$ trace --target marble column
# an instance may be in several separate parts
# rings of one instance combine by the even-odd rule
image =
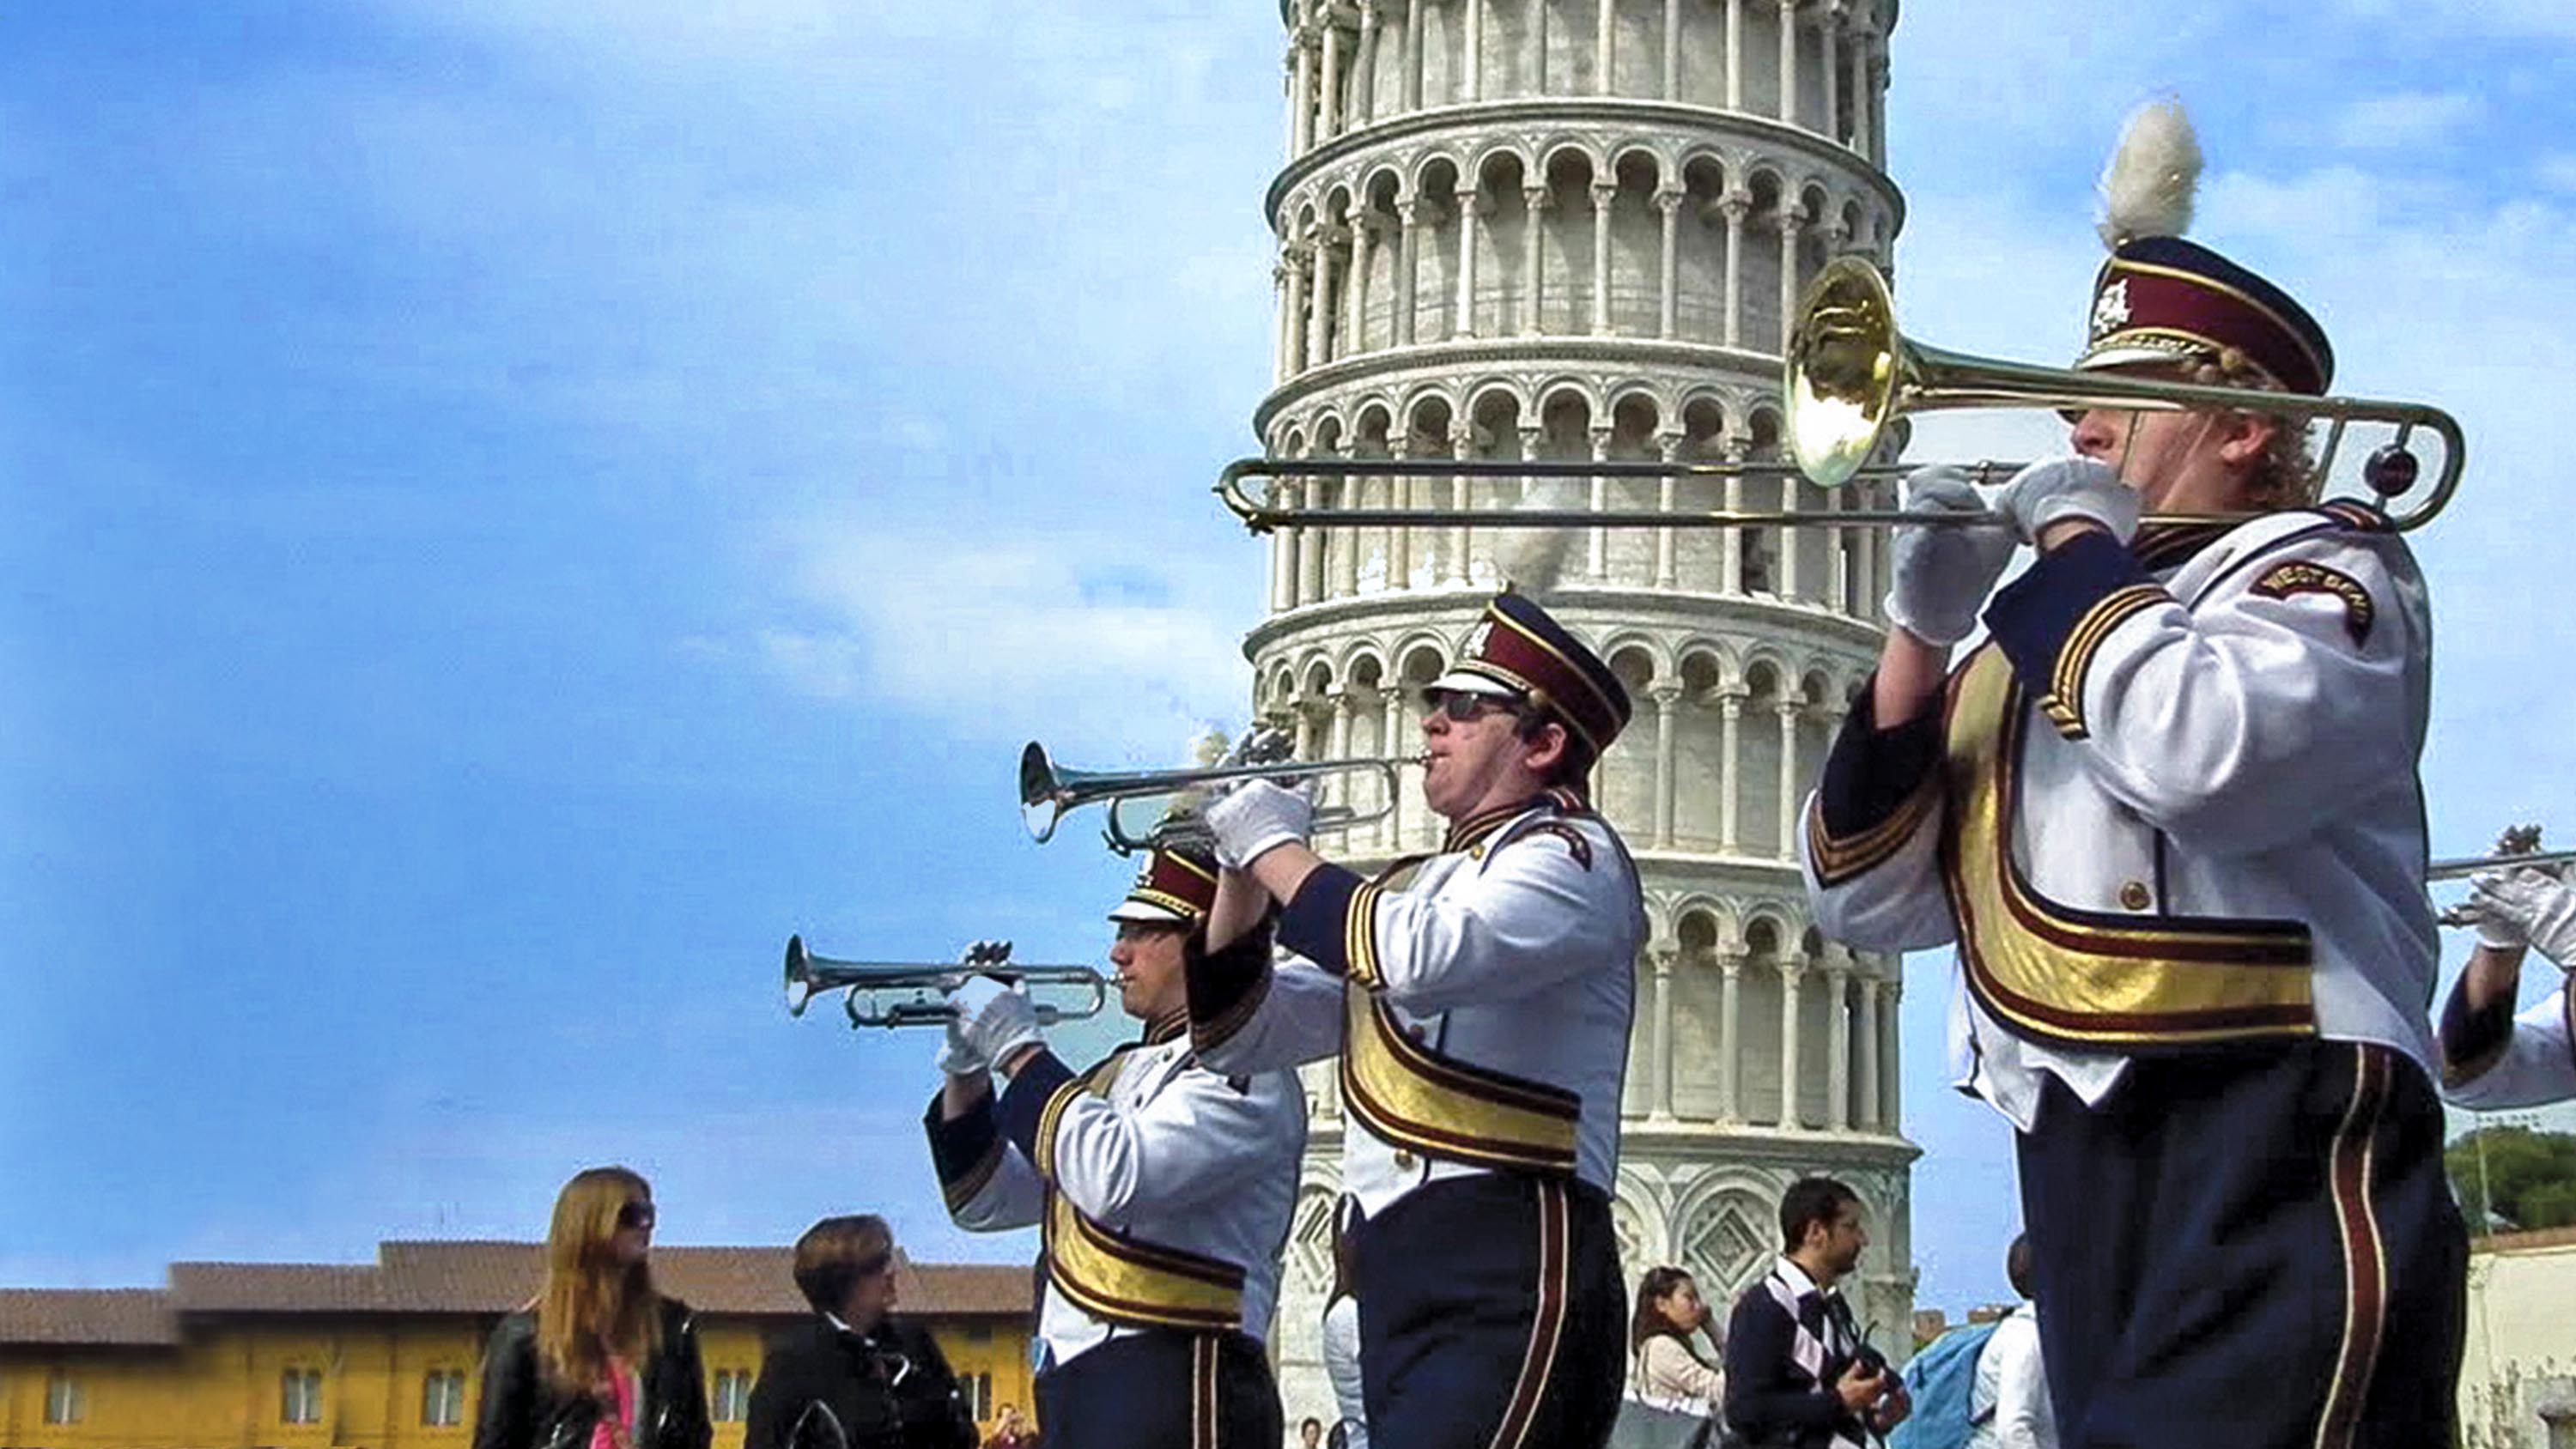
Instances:
[[[1474,321],[1477,223],[1483,207],[1481,195],[1474,185],[1463,185],[1455,193],[1458,221],[1458,281],[1451,337],[1463,338],[1475,336]]]
[[[1526,212],[1523,242],[1524,299],[1521,330],[1524,335],[1535,336],[1544,331],[1543,316],[1544,283],[1543,248],[1545,217],[1553,208],[1553,192],[1543,184],[1525,184],[1523,190]]]
[[[1654,1056],[1650,1115],[1653,1120],[1666,1123],[1673,1118],[1674,1059],[1675,1055],[1673,993],[1676,977],[1674,948],[1662,947],[1650,952],[1654,993],[1652,1036]]]
[[[1596,525],[1588,530],[1586,567],[1588,576],[1596,580],[1607,578],[1608,569],[1608,529]],[[1604,423],[1590,429],[1591,461],[1602,463],[1609,460],[1614,434],[1612,427]],[[1595,516],[1607,510],[1609,479],[1597,474],[1590,479],[1589,506]]]
[[[1720,691],[1719,702],[1721,716],[1721,738],[1720,757],[1723,763],[1723,787],[1720,799],[1721,808],[1720,837],[1723,852],[1733,854],[1744,851],[1739,832],[1739,794],[1745,788],[1740,751],[1741,716],[1747,695],[1739,688]]]
[[[1341,228],[1327,225],[1316,231],[1313,243],[1314,269],[1307,350],[1310,366],[1323,366],[1334,359],[1334,329],[1335,313],[1333,292],[1335,249],[1345,235]]]
[[[1351,89],[1350,113],[1352,129],[1365,125],[1374,119],[1377,67],[1385,15],[1377,0],[1363,0],[1359,7],[1360,27],[1359,50]]]
[[[1792,125],[1797,124],[1797,44],[1798,34],[1797,17],[1801,0],[1779,0],[1779,35],[1778,68],[1779,96],[1778,119]]]
[[[1594,254],[1593,258],[1594,288],[1591,332],[1597,336],[1607,336],[1611,330],[1611,225],[1617,190],[1616,180],[1596,180],[1592,184]]]
[[[1311,245],[1303,240],[1291,244],[1287,256],[1288,278],[1288,338],[1286,375],[1293,376],[1305,370],[1308,356],[1308,338],[1306,333],[1307,281],[1312,252]]]
[[[1663,38],[1661,99],[1677,103],[1680,99],[1680,60],[1682,52],[1682,0],[1663,0]]]
[[[1675,843],[1674,805],[1678,789],[1677,724],[1683,690],[1679,682],[1670,679],[1652,682],[1646,690],[1655,708],[1655,767],[1653,801],[1652,844],[1657,849],[1672,849]]]
[[[1850,1024],[1848,998],[1849,975],[1847,950],[1835,943],[1826,943],[1824,979],[1828,1002],[1826,1021],[1828,1056],[1828,1084],[1825,1128],[1830,1131],[1845,1131],[1851,1127],[1849,1041]]]
[[[1723,275],[1723,344],[1731,348],[1742,346],[1741,261],[1745,223],[1752,205],[1751,194],[1741,190],[1729,190],[1717,202],[1724,219],[1726,246]]]
[[[1747,0],[1725,0],[1724,36],[1726,59],[1726,78],[1725,97],[1727,110],[1740,112],[1743,108],[1742,64],[1743,54],[1743,36],[1742,9]]]
[[[1881,1127],[1879,1093],[1879,1024],[1878,1001],[1880,984],[1874,976],[1863,974],[1859,981],[1859,1018],[1855,1034],[1859,1048],[1854,1097],[1856,1129],[1875,1132]]]
[[[1660,246],[1658,292],[1658,338],[1669,339],[1677,336],[1679,211],[1688,193],[1674,187],[1662,187],[1655,192],[1652,199],[1659,216]]]
[[[1405,197],[1396,203],[1399,221],[1398,253],[1396,271],[1396,312],[1392,331],[1395,345],[1413,345],[1417,335],[1418,273],[1421,234],[1420,201],[1415,197]]]
[[[1294,35],[1294,50],[1292,132],[1292,153],[1301,157],[1314,145],[1316,102],[1314,39],[1312,27],[1301,25]]]
[[[1322,60],[1321,95],[1318,109],[1317,138],[1319,142],[1330,140],[1342,133],[1342,108],[1345,102],[1345,91],[1341,63],[1343,48],[1343,31],[1327,7],[1322,20]]]
[[[1802,1125],[1798,1099],[1801,1080],[1800,1001],[1804,962],[1784,944],[1778,966],[1782,984],[1781,1043],[1781,1107],[1778,1124],[1785,1129],[1796,1129]]]
[[[1797,859],[1798,793],[1800,783],[1796,758],[1796,727],[1803,706],[1795,698],[1785,700],[1777,706],[1780,740],[1778,785],[1779,795],[1779,825],[1778,854],[1782,859]]]
[[[1656,529],[1654,585],[1661,590],[1677,588],[1677,531],[1669,526]],[[1679,463],[1687,446],[1687,436],[1676,431],[1660,433],[1658,437],[1659,457],[1667,464]],[[1658,482],[1658,508],[1669,516],[1676,511],[1678,479],[1668,473]]]
[[[1773,343],[1783,346],[1799,300],[1800,282],[1798,275],[1798,243],[1807,219],[1801,207],[1791,204],[1784,198],[1781,210],[1775,219],[1780,245],[1780,282],[1779,329]]]
[[[1739,1062],[1741,1036],[1740,1023],[1740,987],[1746,954],[1740,947],[1721,950],[1718,956],[1721,978],[1720,1043],[1718,1091],[1720,1120],[1742,1121]]]

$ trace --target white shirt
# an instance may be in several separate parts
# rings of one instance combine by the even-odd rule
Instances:
[[[1104,1099],[1084,1092],[1058,1116],[1053,1152],[1059,1190],[1083,1215],[1144,1242],[1222,1260],[1244,1270],[1242,1330],[1258,1342],[1268,1339],[1305,1134],[1305,1100],[1293,1072],[1268,1072],[1234,1080],[1198,1065],[1185,1036],[1130,1050]],[[974,1196],[951,1212],[959,1226],[979,1231],[1025,1227],[1041,1220],[1047,1185],[1016,1145],[1005,1140],[999,1167]],[[1048,1285],[1040,1305],[1039,1336],[1056,1364],[1132,1329],[1091,1316]]]
[[[2430,624],[2420,574],[2397,536],[2339,527],[2324,514],[2291,511],[2239,524],[2159,579],[2167,598],[2119,618],[2099,635],[2073,684],[2084,735],[2071,739],[2028,697],[2011,834],[2012,860],[2035,894],[2056,907],[2150,926],[2161,919],[2300,921],[2310,929],[2315,1031],[2324,1038],[2386,1044],[2430,1069],[2436,1057],[2428,1017],[2439,944],[2424,886],[2426,851],[2416,768],[2428,719]],[[1819,928],[1831,938],[1868,950],[1920,950],[1954,942],[1956,930],[1939,859],[1947,806],[1940,802],[1865,867],[1826,883],[1815,844],[1822,835],[1819,796],[1810,796],[1804,869]],[[1982,1096],[2024,1131],[2033,1127],[2044,1075],[2055,1076],[2087,1104],[2099,1102],[2125,1073],[2126,1054],[2016,1036],[1960,980],[1949,1025],[1954,1081]]]
[[[1616,1184],[1621,1099],[1634,1004],[1635,960],[1645,940],[1645,921],[1635,869],[1613,830],[1595,815],[1557,816],[1549,809],[1517,815],[1483,838],[1492,844],[1430,857],[1403,887],[1375,898],[1372,947],[1384,997],[1405,1029],[1430,1049],[1462,1063],[1570,1091],[1580,1099],[1575,1171],[1582,1180],[1610,1192]],[[1224,1040],[1203,1045],[1208,1065],[1223,1071],[1272,1071],[1336,1055],[1342,1044],[1346,991],[1364,987],[1293,955],[1277,963],[1258,1007]],[[1483,1173],[1490,1168],[1429,1158],[1382,1139],[1354,1115],[1344,1142],[1343,1186],[1372,1217],[1426,1182]]]
[[[2042,1363],[2035,1305],[2023,1303],[2000,1322],[1984,1344],[1975,1370],[1970,1407],[1973,1419],[1968,1449],[2057,1449],[2057,1429]]]

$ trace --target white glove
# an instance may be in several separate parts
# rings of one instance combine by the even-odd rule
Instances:
[[[988,1072],[991,1065],[965,1033],[966,1019],[960,1008],[960,1014],[949,1017],[945,1027],[944,1042],[936,1060],[941,1071],[947,1077],[974,1077]]]
[[[2036,545],[2039,534],[2052,523],[2070,519],[2089,519],[2103,526],[2121,543],[2127,543],[2138,528],[2143,500],[2136,490],[2121,482],[2115,469],[2092,459],[2071,457],[2047,460],[2027,466],[2006,485],[1995,502],[1998,509],[2009,514],[2021,542]]]
[[[2016,550],[2014,535],[2004,526],[1915,525],[1900,526],[1892,542],[1891,587],[1883,602],[1887,618],[1930,645],[1955,645],[1974,628],[1979,607]],[[1962,468],[1932,467],[1912,471],[1904,480],[1902,506],[1909,511],[1965,514],[1986,512],[1990,506]]]
[[[2504,948],[2526,943],[2564,968],[2576,961],[2576,890],[2535,868],[2526,867],[2508,873],[2498,872],[2475,876],[2470,913],[2478,925],[2482,942]]]
[[[1301,791],[1290,790],[1266,780],[1248,780],[1206,807],[1202,817],[1215,838],[1220,864],[1240,870],[1271,849],[1285,844],[1306,842],[1311,832],[1315,804]]]
[[[1024,992],[984,976],[975,977],[949,997],[961,1012],[959,1033],[970,1051],[992,1066],[1000,1066],[1022,1047],[1044,1044],[1035,1008]]]

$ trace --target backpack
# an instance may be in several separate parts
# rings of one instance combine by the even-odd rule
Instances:
[[[1971,1405],[1978,1361],[1997,1323],[1970,1324],[1945,1333],[1913,1357],[1900,1374],[1912,1399],[1912,1414],[1888,1436],[1888,1449],[1964,1449],[1974,1425]]]

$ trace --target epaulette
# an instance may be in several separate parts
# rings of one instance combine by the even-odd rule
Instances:
[[[2345,530],[2366,533],[2392,533],[2396,531],[2393,521],[2387,513],[2372,504],[2356,499],[2336,499],[2322,503],[2310,511],[2328,519]]]

